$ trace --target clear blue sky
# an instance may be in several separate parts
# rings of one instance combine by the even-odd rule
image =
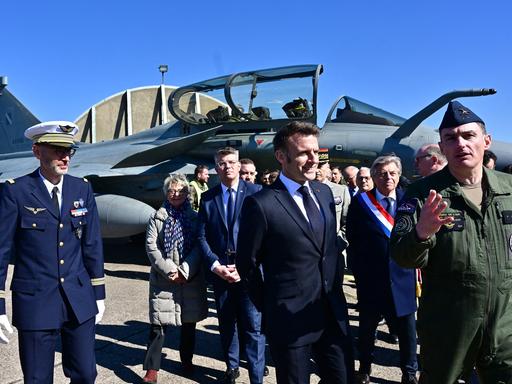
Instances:
[[[512,4],[508,1],[447,1],[375,0],[283,1],[277,0],[239,1],[97,1],[22,1],[6,0],[1,4],[0,75],[9,76],[9,89],[41,120],[67,119],[74,120],[89,107],[108,96],[126,89],[160,83],[159,64],[169,64],[166,85],[183,85],[234,72],[288,65],[322,63],[325,69],[319,84],[319,125],[323,125],[327,111],[339,95],[349,95],[407,118],[442,94],[453,89],[496,87],[497,95],[459,100],[483,118],[495,139],[509,141],[512,92],[511,60],[512,50]],[[442,117],[441,111],[425,122],[435,128]]]

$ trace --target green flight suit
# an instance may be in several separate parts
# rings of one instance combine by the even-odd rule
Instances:
[[[192,180],[189,184],[190,188],[190,197],[192,208],[194,211],[198,212],[200,206],[201,194],[207,191],[208,189],[208,184],[206,183],[201,183],[196,180]]]
[[[476,365],[481,384],[512,383],[512,305],[511,301],[512,281],[512,175],[485,169],[482,183],[484,194],[481,211],[464,196],[458,182],[446,168],[409,186],[404,200],[398,208],[391,240],[391,255],[402,267],[421,268],[423,276],[423,290],[419,308],[417,328],[420,340],[422,373],[420,383],[439,384],[455,384],[460,377],[465,378]],[[419,213],[431,189],[435,189],[449,205],[445,212],[455,218],[454,222],[441,228],[439,232],[424,242],[417,238],[415,227]]]

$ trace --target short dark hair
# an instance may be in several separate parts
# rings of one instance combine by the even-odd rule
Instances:
[[[197,166],[196,167],[194,171],[194,176],[197,177],[199,173],[200,173],[204,170],[208,170],[209,169],[208,166],[202,164]]]
[[[491,158],[495,162],[497,161],[497,157],[495,153],[490,150],[485,150],[484,153],[483,159],[483,163],[484,165],[488,163]]]
[[[241,164],[253,164],[254,166],[254,161],[248,158],[244,158],[239,160]]]
[[[318,137],[320,132],[319,128],[314,124],[309,122],[299,121],[292,121],[278,131],[273,139],[273,143],[274,151],[281,150],[285,151],[288,138],[296,134],[307,136],[314,135],[312,136]]]

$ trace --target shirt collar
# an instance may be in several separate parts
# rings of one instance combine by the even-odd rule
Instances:
[[[50,195],[51,195],[54,187],[57,187],[58,189],[58,193],[62,193],[62,188],[63,184],[64,176],[62,176],[59,183],[55,185],[53,184],[45,178],[42,174],[40,168],[39,170],[39,175],[43,182]]]
[[[300,184],[293,180],[292,180],[284,175],[283,172],[280,172],[279,178],[285,186],[288,191],[291,195],[294,195],[298,190],[303,185],[308,187],[308,189],[310,188],[309,183],[307,180],[304,184]]]
[[[396,201],[396,190],[394,190],[388,195],[390,196],[385,196],[381,193],[379,192],[377,188],[375,188],[375,192],[377,200],[380,202],[385,198],[388,197],[395,201]]]
[[[228,189],[228,188],[232,188],[236,193],[238,191],[239,183],[240,185],[240,180],[238,180],[232,187],[228,187],[226,186],[222,183],[220,184],[222,189],[223,195],[225,194]]]

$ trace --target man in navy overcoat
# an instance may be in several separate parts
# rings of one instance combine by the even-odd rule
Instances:
[[[278,384],[307,384],[311,373],[310,358],[314,359],[318,367],[320,376],[325,383],[352,384],[353,366],[352,342],[350,338],[346,303],[342,288],[342,261],[337,244],[335,205],[331,189],[324,184],[314,181],[318,164],[318,128],[310,123],[293,121],[279,131],[274,138],[274,153],[282,168],[278,179],[270,186],[245,200],[242,212],[242,219],[238,242],[237,268],[253,299],[262,310],[265,331],[275,364]]]
[[[394,216],[403,193],[397,186],[401,173],[401,162],[397,156],[381,156],[375,160],[370,171],[376,187],[370,191],[358,193],[352,200],[347,217],[347,236],[352,257],[352,270],[356,279],[359,310],[359,334],[358,343],[360,366],[356,384],[370,384],[371,365],[373,358],[375,332],[379,322],[383,316],[392,330],[398,333],[403,384],[416,384],[415,376],[417,371],[415,314],[416,308],[415,283],[415,270],[399,267],[389,256],[389,238],[394,222]]]
[[[14,271],[11,285],[12,295],[13,324],[18,330],[20,359],[25,383],[53,383],[54,358],[58,337],[61,342],[63,371],[72,383],[95,383],[96,369],[94,346],[95,338],[95,322],[100,320],[103,313],[105,296],[103,256],[98,214],[92,189],[86,180],[66,175],[70,160],[75,151],[73,136],[79,130],[76,125],[69,122],[56,121],[35,125],[25,132],[26,137],[33,140],[33,153],[40,163],[40,167],[30,174],[7,182],[3,187],[0,198],[0,231],[2,238],[0,245],[0,340],[8,341],[1,329],[11,330],[5,311],[5,282],[10,258],[14,254]]]
[[[221,183],[201,195],[201,201],[199,213],[199,239],[206,266],[212,273],[208,274],[212,281],[217,309],[221,342],[227,367],[224,382],[229,384],[234,383],[239,374],[240,347],[239,342],[239,336],[244,347],[248,362],[249,374],[251,384],[262,384],[265,365],[265,338],[261,331],[261,314],[253,304],[240,280],[235,264],[238,246],[237,239],[240,223],[240,213],[243,201],[246,197],[259,191],[261,186],[246,182],[239,177],[240,165],[238,153],[235,149],[227,147],[218,151],[215,157],[216,167]]]

